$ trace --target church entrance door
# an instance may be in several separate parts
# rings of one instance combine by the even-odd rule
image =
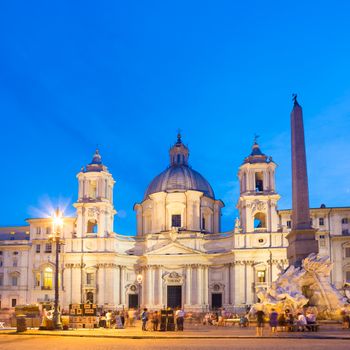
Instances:
[[[222,293],[212,293],[212,307],[213,309],[217,309],[222,307]]]
[[[129,308],[133,308],[137,309],[139,307],[138,294],[129,294]]]
[[[167,306],[173,308],[180,307],[181,309],[182,305],[182,286],[167,286]]]

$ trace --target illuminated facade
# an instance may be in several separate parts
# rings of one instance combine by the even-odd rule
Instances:
[[[232,231],[222,233],[220,229],[221,208],[225,205],[216,198],[213,189],[203,176],[189,166],[189,151],[178,134],[178,140],[170,150],[170,165],[150,183],[141,202],[135,205],[137,224],[137,236],[125,236],[114,233],[113,223],[115,212],[113,201],[114,179],[103,162],[97,150],[91,163],[78,172],[78,198],[75,204],[76,217],[65,218],[62,236],[64,243],[61,247],[60,266],[60,298],[62,306],[66,309],[70,303],[93,302],[106,308],[123,308],[145,306],[151,309],[158,309],[165,305],[182,306],[188,310],[204,311],[216,307],[231,309],[241,308],[256,301],[255,288],[269,286],[280,271],[288,265],[286,251],[288,243],[286,237],[291,227],[291,210],[277,210],[279,197],[275,185],[275,175],[276,165],[273,160],[262,153],[255,141],[251,153],[239,168],[240,194],[237,206],[241,215]],[[54,300],[54,247],[48,240],[51,230],[51,220],[46,218],[28,219],[28,226],[0,228],[0,283],[1,307],[11,307],[17,304],[33,303]],[[350,280],[350,208],[328,208],[322,206],[318,209],[311,209],[311,219],[316,230],[320,253],[330,256],[334,264],[331,280],[339,289]]]

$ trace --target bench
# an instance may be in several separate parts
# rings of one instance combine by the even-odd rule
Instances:
[[[233,327],[236,323],[239,324],[240,320],[239,318],[234,318],[236,319],[224,319],[224,326],[226,326],[232,324]]]

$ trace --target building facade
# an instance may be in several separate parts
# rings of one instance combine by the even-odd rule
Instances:
[[[286,251],[288,243],[286,237],[291,228],[291,210],[277,210],[279,197],[275,184],[276,163],[262,152],[255,141],[251,153],[243,162],[238,171],[240,194],[237,206],[240,216],[231,232],[221,232],[220,223],[221,213],[224,203],[215,197],[213,189],[203,176],[189,166],[189,151],[178,134],[178,139],[169,152],[170,165],[150,183],[141,202],[135,205],[137,228],[137,236],[126,236],[115,234],[113,226],[115,211],[113,203],[113,187],[115,182],[96,149],[92,162],[78,172],[78,196],[75,204],[76,216],[65,218],[60,249],[59,280],[60,300],[63,308],[67,309],[70,303],[93,302],[104,308],[124,308],[145,306],[151,309],[181,306],[187,310],[204,311],[219,307],[236,310],[256,302],[256,290],[260,287],[269,287],[280,271],[288,266]],[[2,308],[23,304],[52,301],[54,297],[55,247],[49,240],[52,229],[51,219],[45,218],[27,219],[28,225],[23,227],[5,227],[0,229],[0,299]],[[346,282],[350,282],[350,207],[338,208],[328,208],[323,205],[317,209],[311,209],[312,227],[316,228],[320,254],[329,255],[334,266],[330,281],[341,289]]]

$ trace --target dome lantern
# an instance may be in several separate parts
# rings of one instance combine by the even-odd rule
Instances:
[[[188,161],[189,153],[188,147],[187,147],[182,143],[180,130],[177,135],[177,142],[171,147],[169,152],[170,158],[170,164],[171,166],[182,165],[188,165]]]

